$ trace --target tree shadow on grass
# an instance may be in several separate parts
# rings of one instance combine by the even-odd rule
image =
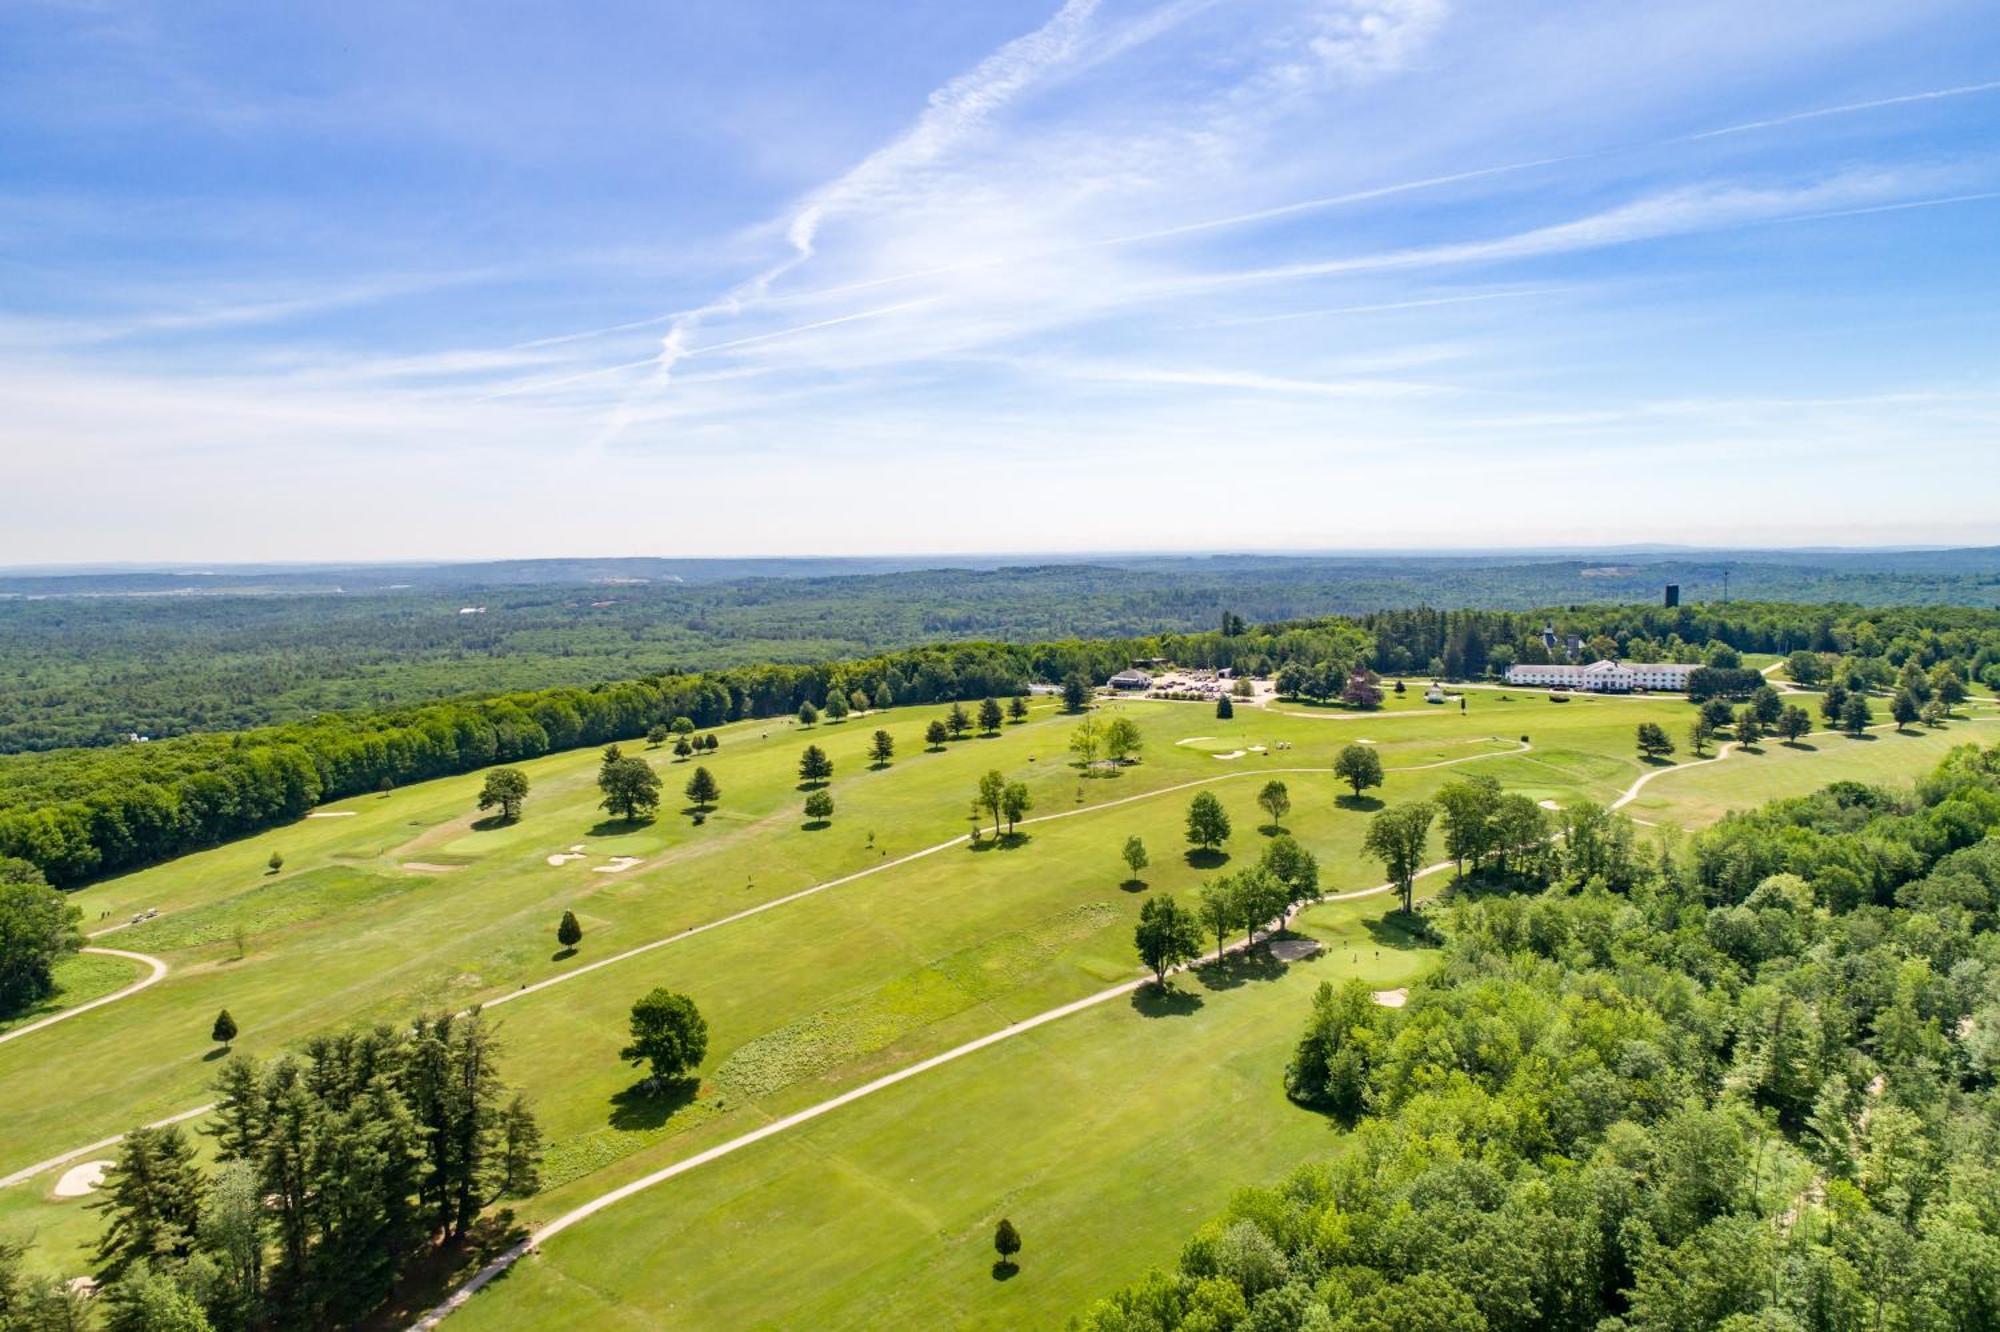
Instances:
[[[1121,882],[1120,888],[1127,893],[1136,893],[1145,891],[1149,886],[1146,880],[1136,877],[1130,877]]]
[[[649,825],[653,820],[649,817],[643,818],[606,818],[593,825],[588,831],[588,835],[594,837],[607,837],[631,833]]]
[[[823,831],[831,826],[831,819],[810,819],[801,824],[802,830],[812,832]]]
[[[1029,834],[1017,830],[995,837],[990,834],[983,835],[978,842],[970,844],[970,849],[976,852],[986,852],[998,849],[1012,850],[1027,844],[1032,839]]]
[[[1260,825],[1257,830],[1262,835],[1268,837],[1274,837],[1287,834],[1287,828],[1282,823],[1273,822]]]
[[[1284,975],[1289,965],[1261,946],[1227,955],[1221,962],[1212,959],[1194,970],[1194,975],[1203,988],[1212,991],[1230,990],[1251,982],[1274,980]]]
[[[502,1207],[473,1221],[465,1237],[434,1247],[426,1246],[403,1269],[386,1301],[356,1326],[373,1329],[406,1328],[494,1257],[528,1238],[528,1229],[519,1223],[512,1208]],[[494,1280],[505,1280],[510,1267]]]
[[[805,794],[822,789],[829,784],[829,780],[810,780],[797,783],[794,789]]]
[[[550,958],[550,962],[559,962],[567,960],[577,955],[578,949],[572,946],[566,946],[553,953]]]
[[[608,1120],[611,1127],[624,1131],[655,1129],[665,1123],[674,1113],[693,1102],[699,1089],[699,1079],[683,1078],[666,1084],[656,1091],[648,1091],[646,1080],[613,1094],[612,1101],[613,1108]]]
[[[1878,740],[1878,736],[1871,732],[1865,732],[1858,734],[1850,734],[1844,737],[1850,741],[1873,743]]]
[[[1663,768],[1675,766],[1675,762],[1672,758],[1661,756],[1641,755],[1638,760],[1642,766],[1657,768]]]
[[[231,1052],[227,1047],[217,1046],[202,1056],[202,1062],[213,1062],[228,1056]]]
[[[1786,740],[1782,742],[1785,748],[1809,752],[1817,752],[1818,746],[1801,741]]]
[[[1431,939],[1429,922],[1416,913],[1405,913],[1399,908],[1363,922],[1372,943],[1378,951],[1384,947],[1400,951],[1421,950],[1437,946]]]
[[[506,826],[511,826],[514,821],[508,819],[503,815],[495,813],[483,816],[473,821],[470,826],[471,830],[480,832],[493,831]]]
[[[1373,812],[1384,808],[1384,802],[1380,799],[1372,796],[1347,794],[1337,797],[1335,803],[1342,808],[1363,812]]]
[[[1190,1016],[1204,1006],[1201,996],[1170,985],[1164,990],[1149,981],[1132,992],[1131,1007],[1141,1016],[1150,1018]]]
[[[1196,848],[1188,850],[1185,854],[1186,863],[1192,868],[1199,870],[1215,870],[1229,862],[1231,856],[1226,851],[1210,848]]]
[[[995,1261],[991,1267],[991,1275],[994,1280],[1003,1282],[1013,1279],[1020,1271],[1019,1264],[1004,1258]]]

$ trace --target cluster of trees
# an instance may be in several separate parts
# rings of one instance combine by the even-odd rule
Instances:
[[[1086,1332],[1248,1329],[1637,1332],[1982,1328],[2000,1323],[2000,934],[2000,750],[1966,746],[1909,793],[1845,784],[1728,820],[1673,854],[1643,856],[1623,883],[1551,849],[1503,890],[1464,894],[1447,915],[1444,965],[1397,1010],[1376,1005],[1363,982],[1321,986],[1285,1078],[1290,1095],[1352,1126],[1355,1149],[1301,1167],[1279,1187],[1247,1189],[1188,1241],[1172,1271],[1155,1271],[1080,1315]]]
[[[1372,709],[1381,706],[1382,698],[1378,675],[1359,662],[1292,663],[1279,668],[1273,681],[1280,696],[1318,700],[1337,699],[1347,706],[1362,709]]]
[[[1068,746],[1081,766],[1089,768],[1097,764],[1101,756],[1116,767],[1137,761],[1145,745],[1138,725],[1128,717],[1117,716],[1104,723],[1090,715],[1085,715],[1072,732]]]
[[[37,867],[23,860],[0,857],[0,1018],[12,1017],[51,995],[55,990],[54,971],[55,965],[82,945],[81,911],[60,892],[48,885]]]
[[[982,814],[992,819],[995,838],[1001,837],[1003,819],[1006,835],[1011,836],[1017,824],[1033,806],[1032,794],[1024,783],[1007,781],[999,770],[990,770],[980,778],[973,802],[975,823]]]
[[[500,1078],[496,1040],[476,1012],[313,1038],[300,1053],[263,1063],[232,1056],[220,1073],[213,1169],[202,1166],[195,1143],[180,1125],[135,1129],[123,1139],[94,1207],[106,1215],[97,1253],[107,1325],[119,1332],[349,1325],[379,1305],[402,1273],[442,1244],[462,1239],[485,1208],[502,1198],[536,1190],[541,1141],[533,1114]]]
[[[1230,933],[1241,928],[1248,948],[1259,930],[1283,925],[1294,909],[1319,897],[1319,871],[1316,858],[1289,836],[1279,835],[1270,840],[1256,865],[1202,884],[1196,907],[1188,908],[1170,894],[1151,895],[1142,904],[1133,942],[1141,962],[1154,973],[1154,984],[1164,990],[1168,973],[1200,956],[1205,934],[1214,937],[1218,962],[1222,959]],[[1143,844],[1134,837],[1125,844],[1125,859],[1135,875],[1147,863]]]

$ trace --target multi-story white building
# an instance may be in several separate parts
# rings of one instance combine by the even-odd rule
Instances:
[[[1699,667],[1692,664],[1662,663],[1624,663],[1601,660],[1588,665],[1562,664],[1518,664],[1509,668],[1506,679],[1509,685],[1560,687],[1585,691],[1623,693],[1637,689],[1685,691],[1691,673]]]

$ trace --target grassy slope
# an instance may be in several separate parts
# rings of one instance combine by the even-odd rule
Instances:
[[[1265,768],[1326,766],[1341,743],[1375,739],[1392,771],[1385,797],[1401,801],[1468,770],[1541,795],[1611,797],[1641,770],[1629,754],[1632,725],[1653,716],[1684,730],[1685,704],[1474,697],[1468,714],[1405,700],[1379,715],[1278,717],[1247,709],[1223,723],[1196,705],[1120,703],[1147,731],[1147,761],[1114,780],[1083,781],[1059,761],[1070,723],[1041,708],[1028,724],[936,754],[919,752],[925,709],[815,730],[838,764],[833,828],[802,831],[793,766],[806,737],[786,722],[732,726],[710,764],[724,788],[724,808],[699,829],[674,812],[638,831],[596,826],[593,753],[556,756],[527,765],[535,788],[520,826],[477,831],[469,812],[476,775],[347,802],[355,818],[314,819],[87,890],[78,900],[114,921],[153,905],[163,916],[105,941],[166,957],[175,973],[148,992],[0,1048],[6,1169],[206,1099],[208,1021],[226,1003],[258,1054],[346,1020],[497,997],[570,967],[959,834],[975,775],[992,765],[1035,786],[1038,813],[1092,811],[1037,826],[1025,846],[977,852],[958,846],[600,970],[500,1008],[510,1076],[534,1097],[550,1141],[550,1189],[519,1209],[532,1220],[920,1057],[1132,975],[1130,931],[1138,897],[1120,890],[1116,847],[1135,832],[1153,849],[1152,887],[1187,892],[1204,876],[1178,856],[1185,792],[1100,810],[1093,807],[1181,782],[1211,778],[1235,819],[1239,863],[1261,842],[1252,798]],[[754,1218],[765,1272],[827,1261],[880,1276],[827,1279],[815,1311],[872,1309],[906,1284],[907,1314],[955,1321],[1053,1312],[1131,1268],[1167,1257],[1187,1218],[1218,1205],[1224,1184],[1277,1168],[1326,1131],[1277,1097],[1274,1083],[1313,982],[1349,970],[1397,981],[1418,962],[1368,947],[1209,997],[1192,1019],[1145,1021],[1122,1003],[1066,1020],[688,1176],[587,1223],[485,1304],[521,1319],[568,1258],[685,1220],[675,1200],[717,1189],[712,1226],[685,1240],[695,1287],[646,1271],[642,1317],[717,1291],[703,1318],[788,1319],[811,1283],[766,1283],[728,1242]],[[713,1026],[703,1099],[670,1115],[625,1095],[633,1074],[615,1061],[626,1006],[654,983],[693,992]],[[826,1178],[811,1162],[822,1141],[865,1180],[912,1180],[886,1213],[935,1199],[939,1223],[883,1242],[873,1213],[838,1238],[784,1218],[809,1215]],[[1287,824],[1321,856],[1329,889],[1365,886],[1379,876],[1357,856],[1362,814],[1333,806],[1330,776],[1288,774],[1296,807]],[[1003,1289],[977,1265],[976,1298],[957,1284],[971,1234],[1019,1187],[1030,1241],[1057,1249]],[[0,1193],[0,1229],[39,1231],[39,1253],[73,1271],[97,1220],[79,1204],[47,1202],[52,1175]],[[1307,927],[1359,939],[1384,902],[1317,907]],[[1295,748],[1228,762],[1174,740],[1194,736]],[[578,959],[554,959],[553,923],[564,906],[576,909],[588,933]],[[1534,736],[1535,752],[1440,769],[1417,766],[1494,751],[1493,733]],[[902,753],[887,772],[868,772],[861,751],[878,723],[896,734]],[[1228,1142],[1210,1168],[1164,1167],[1173,1143]],[[1060,1100],[1033,1096],[1051,1066],[1100,1069],[1085,1097],[1065,1073]],[[1644,799],[1729,775],[1753,756],[1653,782]],[[1772,793],[1748,781],[1690,804],[1688,818]],[[1920,768],[1935,742],[1888,738],[1860,745]],[[800,1184],[787,1205],[750,1188],[782,1162]],[[1172,1217],[1147,1230],[1124,1204],[1135,1190]],[[905,1158],[948,1164],[960,1187],[902,1170]],[[590,871],[614,853],[647,858],[623,876]],[[591,859],[551,868],[543,857],[578,842]],[[686,773],[653,752],[672,792]],[[272,848],[286,855],[284,874],[261,873]],[[1069,1261],[1081,1286],[1047,1275]],[[460,866],[445,872],[404,871],[408,863]]]

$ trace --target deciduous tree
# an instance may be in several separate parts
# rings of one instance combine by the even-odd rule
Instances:
[[[1135,946],[1144,965],[1153,972],[1156,986],[1165,990],[1167,972],[1199,955],[1201,943],[1201,926],[1194,914],[1180,904],[1169,894],[1150,895],[1142,905],[1135,931]]]
[[[870,754],[874,764],[877,768],[889,766],[894,753],[894,739],[886,730],[877,729],[873,734],[870,744]]]
[[[1280,780],[1273,779],[1265,784],[1257,796],[1257,802],[1268,814],[1274,826],[1279,825],[1290,810],[1291,802],[1286,784]]]
[[[1351,785],[1354,800],[1358,800],[1365,788],[1381,786],[1383,779],[1383,767],[1378,753],[1370,746],[1353,743],[1344,747],[1337,756],[1334,766],[1335,776]]]
[[[662,987],[653,990],[634,1003],[630,1017],[630,1042],[620,1051],[620,1059],[647,1067],[649,1090],[679,1079],[699,1066],[707,1051],[708,1025],[689,996]]]
[[[798,767],[799,777],[803,783],[824,783],[830,780],[834,770],[832,761],[823,749],[816,744],[810,744],[802,752]]]
[[[1003,722],[1003,714],[1001,706],[995,698],[989,696],[981,701],[978,711],[978,723],[982,733],[991,734],[999,730]]]
[[[1380,810],[1372,819],[1364,837],[1363,850],[1382,863],[1388,879],[1399,895],[1402,910],[1407,913],[1413,910],[1413,880],[1423,866],[1430,831],[1437,808],[1424,800]]]
[[[1186,838],[1190,845],[1205,851],[1216,849],[1230,837],[1232,829],[1229,817],[1218,798],[1211,792],[1203,791],[1196,794],[1190,804],[1186,819]]]
[[[527,775],[519,768],[504,767],[488,770],[478,798],[478,808],[482,811],[498,807],[502,823],[514,823],[520,818],[529,786]]]
[[[831,820],[835,808],[833,799],[829,793],[822,790],[811,793],[805,801],[803,811],[807,820],[818,823],[822,823]]]

